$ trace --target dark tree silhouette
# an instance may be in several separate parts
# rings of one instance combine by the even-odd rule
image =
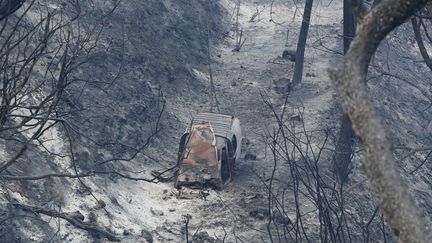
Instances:
[[[306,0],[305,7],[303,15],[303,19],[301,27],[297,46],[296,53],[296,59],[294,73],[292,81],[292,84],[295,85],[301,82],[303,73],[304,61],[304,56],[306,45],[307,36],[310,23],[311,14],[312,10],[313,0]]]
[[[426,65],[432,70],[432,60],[429,55],[425,46],[422,36],[420,27],[422,23],[424,24],[422,19],[420,17],[418,22],[417,19],[419,18],[415,17],[412,17],[411,21],[415,36],[416,41],[420,52],[424,60]],[[426,32],[426,27],[425,30]]]
[[[343,182],[348,179],[349,171],[349,167],[351,160],[352,150],[355,140],[355,134],[352,128],[351,122],[348,116],[344,112],[341,118],[341,127],[339,131],[339,135],[333,159],[334,171],[340,181]],[[355,34],[355,21],[351,7],[350,0],[344,0],[343,7],[343,39],[344,55],[348,51],[351,41]]]

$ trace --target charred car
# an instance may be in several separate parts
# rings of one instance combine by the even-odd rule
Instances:
[[[195,116],[183,135],[180,140],[178,155],[178,167],[175,185],[178,188],[185,186],[193,188],[213,187],[219,189],[223,188],[232,178],[235,165],[236,159],[240,157],[241,151],[242,134],[239,119],[233,116],[215,113],[200,113]]]

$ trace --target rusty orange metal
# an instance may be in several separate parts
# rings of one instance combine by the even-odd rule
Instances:
[[[191,129],[185,148],[183,152],[183,156],[180,160],[176,187],[187,184],[190,186],[195,186],[200,187],[204,186],[211,181],[215,186],[221,185],[218,166],[216,140],[213,130],[209,122],[204,122],[200,124],[194,124]]]
[[[240,153],[240,146],[236,144],[241,142],[241,131],[239,121],[232,116],[214,113],[201,113],[195,116],[191,124],[182,137],[179,148],[177,178],[175,184],[177,188],[184,186],[195,188],[212,187],[220,189],[231,179],[234,167],[235,159]]]

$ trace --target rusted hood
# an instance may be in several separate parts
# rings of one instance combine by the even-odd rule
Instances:
[[[191,186],[202,186],[208,184],[213,185],[217,187],[221,185],[220,172],[220,166],[217,157],[217,151],[215,134],[210,123],[206,122],[203,122],[198,124],[194,124],[191,128],[191,130],[182,158],[179,163],[179,168],[176,186],[186,185]]]

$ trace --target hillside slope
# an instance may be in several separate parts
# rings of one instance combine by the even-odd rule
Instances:
[[[88,80],[114,80],[107,90],[93,85],[73,89],[61,107],[65,109],[72,105],[86,108],[76,112],[70,121],[77,129],[71,146],[76,151],[75,158],[79,170],[116,171],[138,178],[152,178],[151,170],[163,170],[175,165],[178,140],[194,114],[210,109],[208,50],[209,43],[212,71],[219,111],[239,117],[245,135],[242,158],[238,161],[234,180],[222,191],[208,189],[177,191],[171,182],[149,183],[138,179],[130,180],[112,173],[78,180],[53,178],[45,180],[2,183],[2,200],[8,207],[4,212],[16,215],[30,215],[7,204],[7,200],[68,212],[81,211],[85,222],[92,222],[109,229],[123,242],[186,242],[186,231],[195,242],[269,242],[269,231],[282,242],[292,238],[282,238],[283,233],[299,218],[295,210],[295,203],[301,204],[304,231],[312,242],[319,241],[319,213],[312,200],[306,196],[295,199],[289,165],[280,155],[274,160],[269,140],[279,124],[268,104],[279,114],[285,111],[284,122],[296,131],[319,131],[312,143],[313,150],[323,142],[325,134],[329,134],[329,140],[318,166],[327,181],[332,181],[331,151],[334,147],[341,112],[333,86],[326,71],[341,61],[342,5],[339,1],[320,1],[314,9],[306,52],[304,76],[301,84],[286,93],[286,88],[293,71],[293,62],[281,58],[283,50],[295,50],[301,18],[302,1],[241,0],[239,23],[246,41],[239,52],[235,52],[235,1],[146,0],[123,1],[111,16],[97,48],[82,72]],[[371,67],[369,85],[377,107],[392,133],[396,145],[417,146],[431,144],[431,137],[425,130],[432,117],[430,103],[416,89],[404,82],[383,76]],[[376,203],[360,168],[361,154],[357,152],[349,182],[344,186],[344,209],[354,243],[363,240],[366,234],[377,242],[391,235],[383,226],[382,218],[375,211]],[[53,241],[87,242],[106,241],[103,237],[90,234],[64,221],[49,217],[33,215],[27,218],[17,216],[7,224],[1,224],[0,233],[8,242]],[[430,69],[417,61],[420,57],[409,26],[405,24],[389,36],[379,49],[373,63],[418,82],[424,87],[430,87]],[[42,174],[52,171],[73,171],[69,155],[64,158],[52,155],[35,145],[17,165],[8,170],[8,174]],[[432,177],[427,163],[413,175],[409,173],[419,161],[413,156],[399,163],[401,172],[428,218],[432,216]],[[45,136],[54,141],[46,145],[59,153],[68,153],[68,138],[64,130],[57,128]],[[3,154],[13,153],[13,146],[2,140]],[[399,158],[404,157],[406,151],[398,151]],[[284,207],[280,213],[279,201]],[[160,132],[151,136],[158,127]],[[269,193],[270,180],[273,187]]]

